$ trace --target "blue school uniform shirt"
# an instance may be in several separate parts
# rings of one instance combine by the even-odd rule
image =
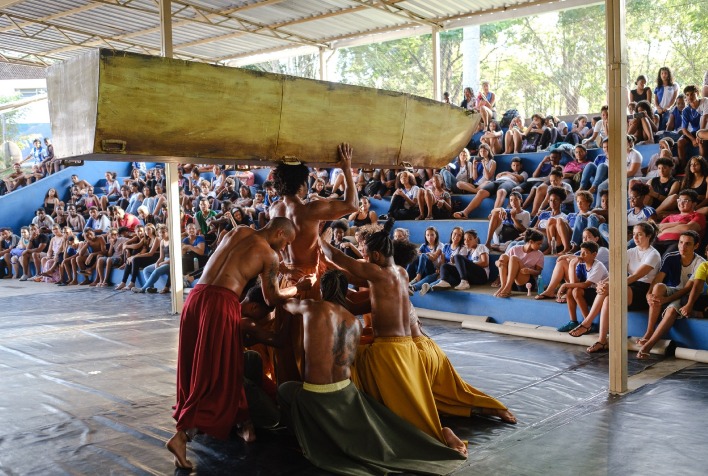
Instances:
[[[450,261],[451,257],[457,255],[463,247],[460,245],[455,249],[453,249],[451,244],[447,243],[443,245],[443,253],[446,263]]]
[[[670,110],[670,114],[674,117],[674,131],[680,131],[683,126],[682,110],[681,112],[678,108],[679,107],[675,107]]]
[[[700,129],[700,125],[701,113],[687,104],[682,113],[682,126],[686,128],[689,132],[693,132]]]
[[[598,166],[607,162],[607,156],[605,155],[598,155],[594,161],[592,162],[597,166]]]

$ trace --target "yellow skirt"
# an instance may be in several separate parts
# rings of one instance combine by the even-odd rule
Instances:
[[[445,443],[442,433],[442,426],[436,409],[435,402],[424,367],[418,354],[418,350],[411,337],[377,337],[372,344],[359,346],[352,375],[352,379],[357,387],[387,407],[396,414],[424,432]]]
[[[413,339],[428,377],[438,412],[447,415],[469,417],[474,408],[508,409],[501,402],[472,387],[461,378],[452,365],[448,358],[433,340],[425,336],[420,336]]]

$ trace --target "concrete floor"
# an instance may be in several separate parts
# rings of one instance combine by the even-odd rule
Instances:
[[[109,289],[61,288],[48,284],[0,280],[0,382],[0,475],[169,474],[175,472],[170,454],[162,447],[174,430],[170,407],[174,402],[178,317],[169,315],[169,297],[116,292]],[[425,320],[425,329],[445,350],[461,375],[471,384],[505,402],[521,421],[516,427],[481,418],[445,420],[460,437],[470,440],[470,459],[457,474],[529,475],[682,474],[706,474],[702,460],[707,441],[705,429],[708,425],[708,366],[652,356],[650,362],[638,362],[630,354],[630,372],[649,383],[621,398],[607,395],[607,355],[586,355],[582,347],[464,330],[453,324]],[[323,475],[301,455],[296,441],[285,430],[259,431],[257,443],[247,445],[235,438],[223,443],[201,435],[190,446],[190,457],[197,466],[196,474],[297,475]]]

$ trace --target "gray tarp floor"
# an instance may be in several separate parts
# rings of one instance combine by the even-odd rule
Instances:
[[[169,315],[169,297],[115,292],[109,289],[59,288],[53,285],[1,280],[0,291],[0,475],[48,475],[169,474],[176,472],[164,444],[174,431],[171,408],[174,402],[178,317]],[[453,324],[425,321],[425,329],[447,353],[461,375],[474,386],[503,400],[521,421],[515,427],[484,418],[444,420],[461,437],[470,441],[468,462],[455,474],[506,475],[706,474],[705,451],[708,446],[708,365],[695,364],[619,398],[607,396],[608,354],[589,356],[582,347],[464,330]],[[312,466],[301,454],[296,442],[286,430],[258,431],[258,441],[250,446],[233,437],[224,443],[200,434],[190,446],[189,458],[197,465],[197,475],[328,475]],[[630,373],[637,374],[649,366],[661,367],[674,360],[654,357],[648,363],[636,361],[631,355],[629,361]]]

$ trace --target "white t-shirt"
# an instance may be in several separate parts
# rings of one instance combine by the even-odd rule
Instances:
[[[670,86],[663,86],[664,88],[663,95],[661,101],[659,105],[662,109],[666,109],[674,104],[671,102],[671,100],[675,91],[680,91],[680,86],[677,82]]]
[[[606,270],[609,266],[609,249],[606,247],[599,247],[598,253],[596,257],[596,261],[599,261],[605,266]]]
[[[700,99],[699,98],[699,103],[697,108],[696,109],[697,111],[701,113],[701,115],[704,115],[708,113],[708,98],[704,97]]]
[[[414,201],[415,201],[419,190],[419,188],[417,185],[413,185],[410,190],[406,190],[405,188],[402,189],[405,195],[410,199]],[[404,205],[405,209],[409,209],[415,205],[410,205],[410,203],[406,201]]]
[[[608,272],[604,264],[597,259],[596,258],[591,267],[588,268],[586,264],[586,270],[587,274],[586,281],[593,283],[590,287],[595,289],[596,284],[608,277]]]
[[[631,169],[631,165],[635,163],[639,163],[639,167],[632,177],[642,177],[641,166],[643,159],[642,155],[635,149],[631,149],[627,154],[627,170]]]
[[[651,246],[645,250],[641,250],[637,247],[627,250],[628,272],[629,276],[633,274],[643,265],[648,265],[653,268],[643,277],[638,280],[638,281],[650,284],[658,272],[661,261],[661,256],[657,250]]]
[[[466,247],[462,247],[462,249],[459,254],[459,256],[463,256],[471,261],[475,264],[479,262],[484,254],[489,255],[489,249],[483,244],[478,244],[477,247],[472,250],[467,249]],[[489,266],[483,268],[489,278]]]

